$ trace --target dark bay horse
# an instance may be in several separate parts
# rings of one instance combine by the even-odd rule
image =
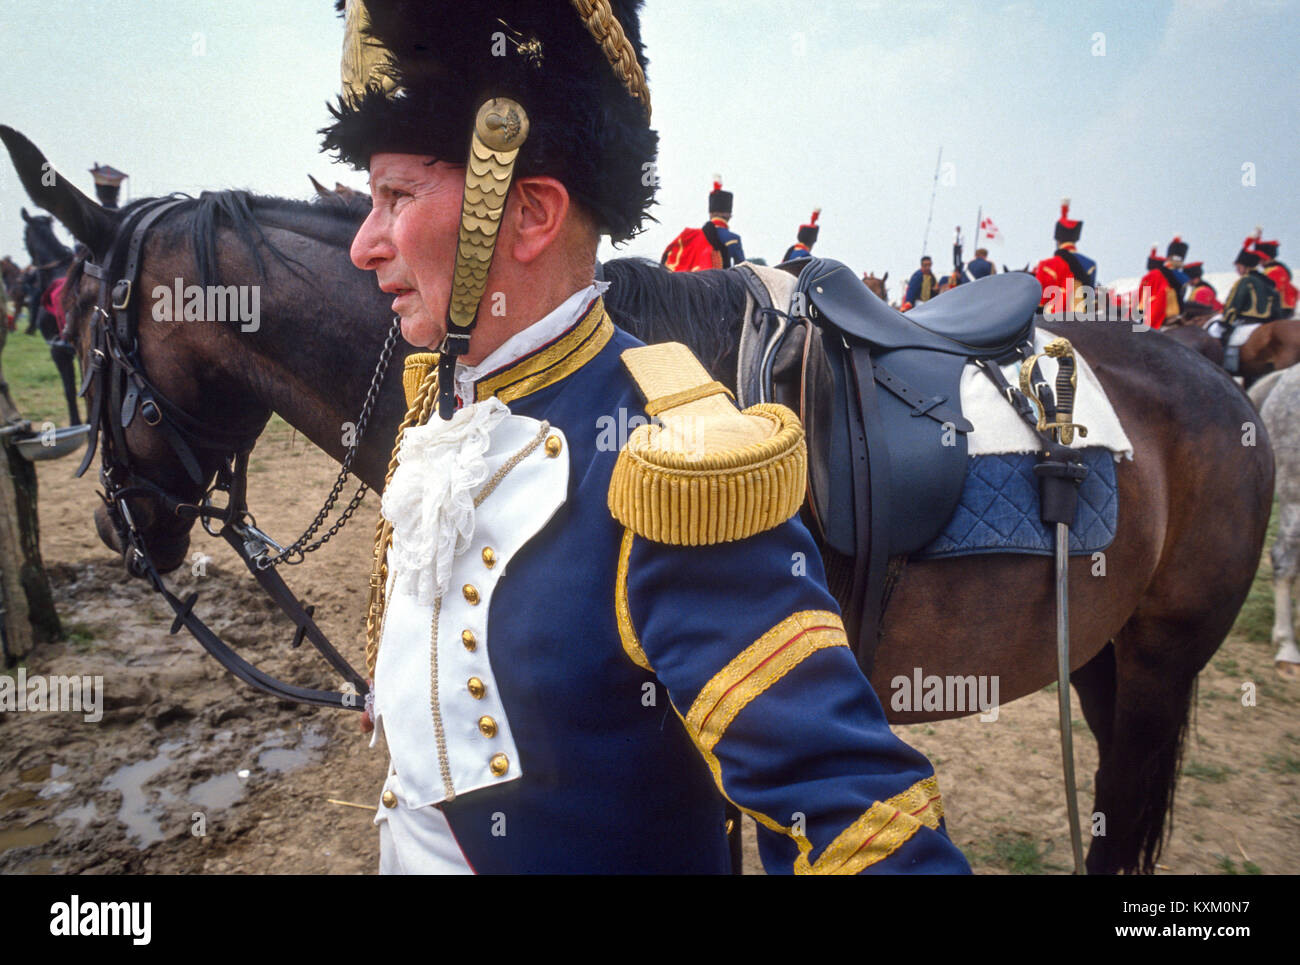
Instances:
[[[1105,835],[1094,837],[1087,860],[1090,873],[1151,871],[1165,839],[1196,676],[1225,638],[1249,590],[1262,550],[1273,490],[1273,458],[1261,426],[1250,445],[1243,444],[1243,425],[1257,418],[1248,400],[1224,372],[1170,339],[1096,322],[1054,324],[1085,355],[1113,401],[1138,454],[1117,468],[1120,491],[1119,532],[1100,565],[1076,559],[1070,589],[1072,680],[1099,748],[1094,812],[1105,815]],[[246,334],[233,325],[153,322],[142,298],[138,322],[143,360],[155,385],[188,414],[220,412],[227,427],[255,435],[274,410],[336,459],[344,457],[344,424],[355,419],[389,324],[388,298],[348,260],[348,246],[366,206],[292,202],[227,192],[186,202],[160,220],[145,245],[140,291],[194,277],[262,286],[260,328]],[[1055,680],[1053,572],[1049,558],[994,555],[909,563],[888,607],[872,681],[889,712],[891,681],[899,675],[997,676],[1003,701],[1034,693]],[[735,387],[738,329],[747,317],[748,295],[733,271],[669,274],[650,261],[622,259],[603,264],[608,308],[618,323],[646,341],[687,342],[718,379]],[[41,186],[39,160],[9,146],[28,192],[101,259],[131,207],[115,213],[102,210],[61,179],[52,187]],[[356,463],[360,477],[379,490],[403,403],[396,362],[383,383],[372,431],[363,439]],[[190,500],[200,494],[156,432],[137,418],[126,432],[130,453],[165,487]],[[159,569],[184,562],[191,524],[169,518],[142,495],[134,509]],[[81,345],[99,286],[77,264],[65,303]],[[889,713],[900,724],[962,715],[953,712]],[[114,530],[100,525],[105,542],[120,550]]]

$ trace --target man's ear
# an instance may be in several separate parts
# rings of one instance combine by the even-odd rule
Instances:
[[[532,262],[548,249],[560,236],[571,209],[570,195],[564,185],[553,177],[537,176],[517,179],[512,187],[514,197],[512,253],[515,260],[524,264]]]

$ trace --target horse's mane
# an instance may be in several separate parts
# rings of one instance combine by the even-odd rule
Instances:
[[[733,270],[708,270],[693,272],[670,272],[656,262],[643,258],[620,258],[603,263],[598,270],[598,277],[612,284],[605,296],[605,306],[617,324],[644,342],[680,341],[690,347],[710,371],[716,371],[718,365],[737,350],[740,328],[745,318],[748,288]]]
[[[277,228],[308,236],[329,244],[346,248],[350,245],[357,227],[370,210],[368,196],[307,201],[255,194],[244,190],[204,191],[196,198],[180,194],[172,195],[181,202],[158,222],[158,230],[188,231],[195,255],[201,285],[217,284],[218,278],[218,234],[222,227],[230,228],[250,253],[260,274],[265,277],[267,267],[262,248],[295,274],[306,267],[282,251],[267,238],[264,228]],[[129,222],[140,209],[159,199],[142,197],[121,208],[123,223]]]
[[[713,270],[685,273],[670,272],[654,261],[642,258],[620,258],[600,265],[601,277],[612,284],[604,299],[612,318],[621,327],[645,342],[680,341],[690,346],[710,370],[735,351],[747,303],[746,284],[730,270]],[[218,284],[218,230],[230,228],[249,252],[263,277],[267,269],[262,247],[294,273],[306,267],[271,243],[263,229],[271,227],[292,231],[347,250],[372,204],[368,195],[300,201],[236,190],[204,192],[197,198],[174,194],[182,202],[159,221],[157,228],[189,233],[202,285]],[[137,199],[120,210],[123,223],[129,223],[140,210],[156,198]],[[82,267],[79,260],[69,280],[74,289]]]

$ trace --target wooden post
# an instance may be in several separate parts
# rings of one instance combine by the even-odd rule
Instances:
[[[11,428],[25,424],[11,397],[0,365],[0,458],[0,618],[0,665],[9,666],[26,657],[36,644],[61,639],[62,633],[51,590],[40,553],[37,505],[37,467],[23,457],[12,444],[14,433]],[[7,336],[7,326],[0,324],[0,354]]]

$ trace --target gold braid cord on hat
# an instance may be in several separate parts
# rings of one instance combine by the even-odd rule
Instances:
[[[571,0],[573,6],[583,19],[585,26],[602,49],[617,76],[628,90],[631,96],[643,106],[648,121],[651,116],[651,101],[645,76],[633,49],[607,0]]]
[[[344,99],[355,107],[368,87],[377,86],[387,94],[391,94],[397,89],[392,74],[392,65],[388,50],[365,34],[370,22],[364,0],[347,0],[345,15],[345,26],[341,65],[341,74]]]

